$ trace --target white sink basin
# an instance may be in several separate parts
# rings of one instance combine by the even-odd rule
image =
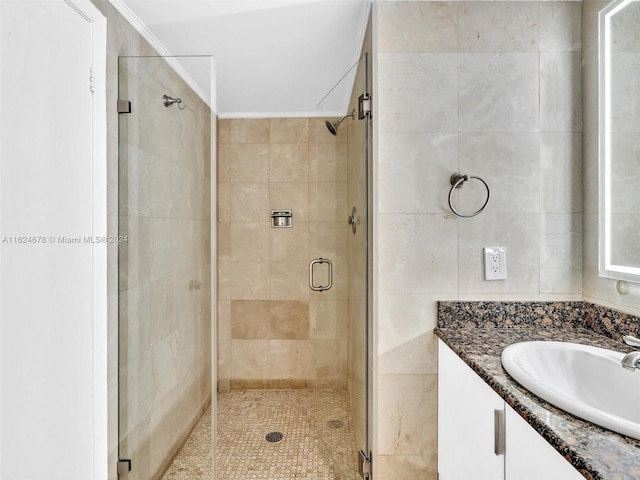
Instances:
[[[505,370],[519,383],[531,392],[552,404],[576,416],[621,434],[640,439],[640,369],[631,371],[621,367],[621,361],[625,354],[606,349],[571,343],[559,342],[532,341],[513,344],[504,349],[501,358]]]

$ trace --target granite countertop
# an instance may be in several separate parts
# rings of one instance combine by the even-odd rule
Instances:
[[[443,309],[439,306],[439,326],[435,333],[494,390],[587,479],[618,480],[640,480],[640,441],[616,433],[580,419],[553,406],[526,390],[510,377],[502,367],[500,356],[505,347],[516,342],[539,340],[572,342],[601,347],[624,352],[634,350],[622,342],[597,333],[583,323],[556,325],[552,322],[541,322],[533,321],[525,328],[508,328],[501,325],[493,325],[489,328],[473,325],[468,316],[455,316],[456,310],[448,312],[450,318],[443,318]],[[455,304],[451,301],[446,307]],[[459,323],[464,320],[464,326]]]

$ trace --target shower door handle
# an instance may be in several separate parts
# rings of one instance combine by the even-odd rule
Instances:
[[[312,290],[322,292],[328,290],[332,287],[332,262],[328,259],[318,258],[311,261],[309,265],[309,285]],[[320,285],[316,286],[314,283],[314,268],[316,264],[328,264],[328,283],[325,285]]]

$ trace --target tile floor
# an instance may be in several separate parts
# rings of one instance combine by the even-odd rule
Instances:
[[[218,394],[217,480],[243,480],[248,479],[279,480],[302,479],[325,480],[355,480],[360,478],[357,472],[357,458],[348,406],[347,392],[343,390],[321,390],[234,390]],[[209,409],[204,415],[164,476],[162,480],[208,480],[211,469],[210,449],[211,427],[211,413]],[[264,436],[271,432],[283,432],[284,438],[276,443],[268,443]]]
[[[174,459],[171,465],[161,480],[207,480],[211,479],[212,464],[211,459],[211,408],[208,408]]]

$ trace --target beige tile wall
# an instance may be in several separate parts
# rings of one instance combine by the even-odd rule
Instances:
[[[211,210],[210,167],[211,118],[209,108],[184,83],[163,59],[156,57],[120,58],[118,71],[119,94],[133,103],[132,113],[119,117],[119,233],[129,239],[119,247],[119,347],[120,357],[119,418],[120,456],[131,459],[135,466],[129,475],[129,480],[151,480],[160,476],[208,404],[211,393],[210,345],[211,297],[210,214]],[[184,110],[164,107],[161,97],[168,92],[183,99]]]
[[[117,480],[116,465],[118,457],[118,341],[119,334],[118,329],[118,244],[109,244],[108,249],[108,398],[108,420],[109,480]],[[114,105],[118,97],[118,55],[153,55],[153,50],[106,0],[91,0],[107,18],[107,106]],[[118,115],[115,108],[107,108],[107,167],[108,183],[107,187],[108,215],[108,235],[118,235]]]
[[[578,299],[582,297],[582,150],[580,2],[430,2],[377,2],[377,52],[378,216],[378,367],[377,442],[378,480],[405,478],[437,479],[437,353],[434,333],[437,299]],[[485,211],[474,218],[458,219],[448,209],[449,176],[456,171],[482,176],[491,187],[491,199]],[[506,246],[508,280],[489,282],[483,280],[482,246]],[[468,213],[483,203],[482,191],[468,183],[454,199],[460,210]]]
[[[303,118],[275,118],[271,119],[227,119],[219,121],[218,156],[218,388],[260,388],[315,387],[318,380],[344,382],[346,377],[346,271],[340,267],[335,270],[334,286],[330,291],[319,294],[311,291],[308,285],[309,261],[317,256],[332,258],[340,266],[346,258],[346,230],[341,220],[346,217],[346,141],[345,132],[336,139],[327,132],[323,120]],[[279,209],[292,209],[292,228],[271,229],[270,212]],[[321,197],[324,203],[321,209],[314,208]],[[325,313],[317,315],[319,307]]]
[[[118,115],[115,106],[118,95],[118,57],[127,55],[154,56],[155,52],[106,0],[91,0],[107,16],[107,121],[108,229],[109,235],[117,235],[119,214],[118,201],[118,154],[119,146]],[[180,422],[196,413],[197,405],[191,411],[186,398],[197,399],[194,388],[189,387],[180,394],[172,393],[166,396],[153,395],[154,408],[141,417],[140,428],[134,428],[127,437],[128,447],[137,448],[137,468],[133,478],[143,478],[152,471],[152,461],[156,461],[175,445],[176,436],[182,434]],[[108,418],[109,480],[117,480],[116,465],[118,457],[118,425],[119,409],[134,411],[131,405],[119,405],[118,392],[119,375],[118,352],[118,340],[120,335],[134,336],[134,332],[119,332],[118,323],[119,286],[118,271],[118,245],[114,243],[108,246]],[[139,264],[140,269],[131,264],[126,281],[137,285],[124,295],[127,314],[146,310],[153,321],[159,318],[159,304],[146,299],[163,297],[169,291],[159,287],[161,282],[152,282],[146,286],[140,285],[140,280],[151,279],[151,266]],[[160,217],[157,207],[162,204],[162,196],[152,196],[162,191],[145,189],[144,181],[139,190],[144,195],[136,197],[128,192],[129,200],[126,213],[130,212],[139,217]],[[198,356],[189,358],[200,366],[194,370],[205,383],[211,376],[204,371],[210,364],[208,352],[209,325],[202,323],[203,329],[197,331],[197,337],[190,335],[182,340],[202,341],[201,347],[189,349]],[[161,330],[140,330],[139,340],[157,347],[156,352],[172,349],[175,345],[171,336],[168,323],[160,321]],[[152,357],[141,343],[131,342],[132,349],[127,354],[134,354],[132,360],[139,359],[139,366]],[[209,275],[203,275],[203,286],[199,295],[203,302],[194,302],[192,307],[206,305],[205,292],[210,291]],[[151,234],[150,230],[145,228],[135,230],[135,225],[131,224],[135,236]],[[145,171],[150,176],[166,170],[149,168]],[[175,412],[175,405],[182,405],[179,416],[168,415]],[[200,390],[208,395],[212,389],[201,384]],[[146,159],[144,152],[138,156],[144,165]],[[182,348],[189,348],[189,343],[182,341]],[[200,159],[204,161],[210,155],[206,152]],[[210,202],[202,197],[202,207]],[[209,314],[200,310],[202,317],[208,318]],[[154,441],[152,445],[149,435],[154,432]],[[174,80],[169,86],[182,85]],[[205,237],[201,237],[204,245],[209,243]],[[160,387],[165,388],[167,383],[159,382]],[[150,261],[151,248],[146,252]],[[185,386],[186,376],[180,387]],[[140,204],[135,199],[144,199]],[[199,102],[194,98],[193,106]],[[205,168],[203,162],[198,168]],[[144,256],[144,249],[138,253]],[[131,423],[136,423],[130,415]],[[158,273],[154,266],[153,274]],[[172,419],[167,424],[166,418]],[[205,226],[202,231],[210,229]],[[139,224],[144,225],[144,219]]]

